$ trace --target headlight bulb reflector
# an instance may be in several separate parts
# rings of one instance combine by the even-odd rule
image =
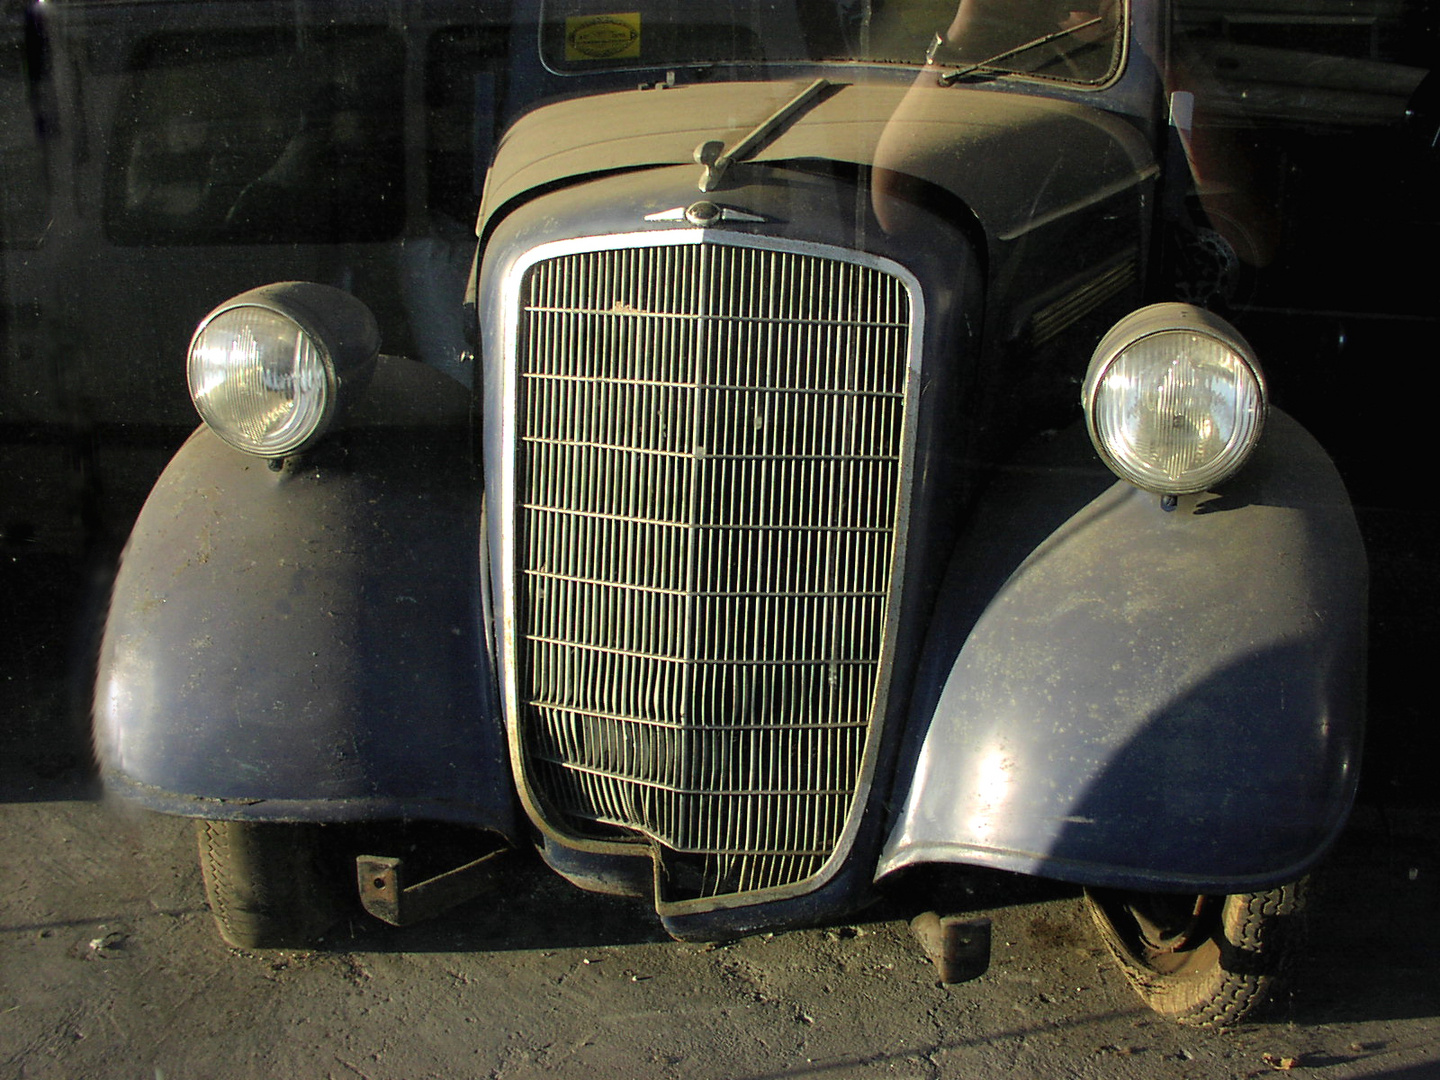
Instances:
[[[1145,490],[1170,496],[1210,490],[1238,471],[1258,441],[1266,409],[1265,388],[1260,369],[1243,338],[1215,315],[1181,305],[1158,305],[1128,317],[1106,336],[1092,361],[1084,398],[1091,436],[1101,456],[1118,476]]]
[[[323,428],[333,397],[333,374],[316,342],[290,317],[266,308],[244,304],[224,310],[206,322],[196,334],[189,353],[188,376],[192,398],[203,420],[227,442],[241,450],[274,458],[295,452]]]
[[[332,286],[303,282],[280,282],[249,290],[218,306],[202,321],[192,339],[187,359],[187,378],[192,399],[203,420],[217,436],[239,450],[269,458],[290,456],[312,447],[358,399],[376,365],[380,342],[378,327],[370,310],[354,296]]]

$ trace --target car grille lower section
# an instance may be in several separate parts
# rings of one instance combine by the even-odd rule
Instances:
[[[905,429],[914,299],[905,278],[863,260],[751,243],[701,242],[575,250],[537,260],[523,272],[514,340],[514,702],[523,784],[547,825],[580,840],[642,834],[658,842],[666,896],[679,901],[790,887],[816,875],[840,845],[862,783],[867,740],[883,702],[899,521],[905,498]]]

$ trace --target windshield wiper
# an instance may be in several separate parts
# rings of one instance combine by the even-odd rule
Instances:
[[[732,164],[752,154],[784,124],[811,105],[827,89],[834,84],[822,77],[810,83],[740,140],[734,147],[727,151],[722,141],[712,140],[701,143],[694,152],[694,160],[704,168],[698,188],[703,192],[715,190],[719,185],[724,174]]]
[[[1016,69],[995,67],[999,62],[1101,23],[1104,16],[1097,16],[1084,22],[1052,32],[982,60],[941,74],[938,78],[939,85],[948,86],[977,73],[990,74],[1024,74]],[[944,42],[937,32],[935,41],[926,60],[931,61],[935,53]]]

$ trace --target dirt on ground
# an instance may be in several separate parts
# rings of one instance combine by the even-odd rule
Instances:
[[[316,951],[254,952],[226,947],[207,912],[190,823],[136,812],[103,799],[90,769],[81,671],[92,604],[86,574],[29,561],[0,580],[0,877],[0,1079],[182,1080],[596,1077],[753,1079],[858,1077],[1231,1078],[1286,1073],[1323,1080],[1440,1078],[1440,800],[1420,789],[1430,769],[1423,698],[1390,698],[1378,717],[1383,756],[1343,839],[1314,883],[1308,950],[1287,992],[1266,1015],[1232,1032],[1179,1027],[1147,1011],[1102,950],[1077,889],[1010,876],[944,879],[951,907],[994,919],[993,964],[974,982],[942,987],[907,926],[934,896],[935,879],[910,878],[856,922],[705,946],[666,939],[648,903],[581,893],[524,852],[513,855],[503,888],[426,924],[395,930],[360,914],[343,922]],[[1377,569],[1376,586],[1391,593],[1372,629],[1383,645],[1378,671],[1400,671],[1400,646],[1436,620],[1417,609],[1416,575],[1435,572],[1427,552],[1395,550]]]
[[[1019,879],[990,879],[979,910],[995,919],[992,969],[974,982],[943,988],[908,931],[903,892],[852,924],[708,945],[679,944],[663,937],[647,904],[581,893],[530,858],[516,856],[502,893],[469,903],[428,924],[399,930],[357,916],[314,952],[248,952],[223,945],[207,912],[188,823],[123,811],[57,785],[36,785],[33,800],[0,804],[0,863],[6,870],[0,913],[0,1078],[294,1078],[559,1077],[767,1078],[785,1076],[1232,1078],[1286,1071],[1328,1079],[1440,1077],[1440,936],[1434,820],[1389,821],[1363,808],[1319,883],[1312,907],[1312,947],[1290,992],[1263,1019],[1231,1032],[1183,1028],[1149,1014],[1104,955],[1076,893]]]

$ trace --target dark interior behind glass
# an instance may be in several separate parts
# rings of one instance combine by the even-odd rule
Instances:
[[[121,244],[360,242],[393,238],[404,225],[403,40],[385,27],[346,27],[161,34],[144,41],[134,52],[106,178],[105,221],[108,237]]]

